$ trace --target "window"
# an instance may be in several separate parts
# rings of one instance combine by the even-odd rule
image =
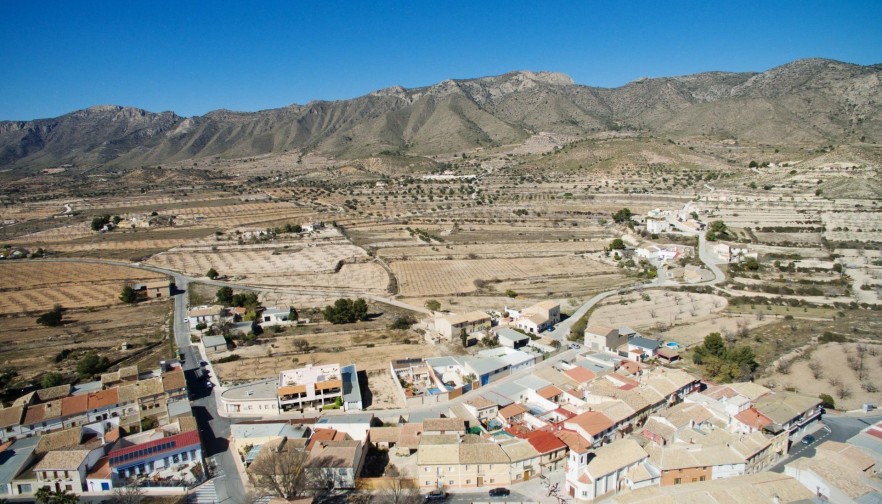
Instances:
[[[72,491],[73,489],[72,485],[68,484],[69,485],[65,485],[65,489],[68,491]]]
[[[432,482],[430,481],[426,481],[425,485],[428,486],[430,486]]]
[[[676,485],[678,485],[682,483],[682,479],[680,478],[675,478],[674,483]]]
[[[466,482],[466,484],[471,484],[471,480],[469,479],[467,479]]]
[[[703,474],[701,477],[700,475],[699,481],[703,482],[706,481],[706,478]]]
[[[454,480],[449,480],[449,485],[452,485],[450,486],[454,485]]]
[[[431,468],[428,466],[427,465],[424,469],[425,472],[429,472]]]

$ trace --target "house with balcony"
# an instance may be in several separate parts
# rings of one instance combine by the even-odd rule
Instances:
[[[334,404],[339,397],[342,402],[343,386],[340,364],[329,364],[314,366],[310,364],[304,367],[290,370],[282,371],[279,376],[277,393],[279,400],[280,411],[315,409],[320,409],[327,404]]]

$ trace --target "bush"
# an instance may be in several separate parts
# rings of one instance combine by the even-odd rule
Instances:
[[[394,329],[403,330],[408,329],[417,322],[415,318],[411,316],[397,316],[390,326],[390,329]]]
[[[81,377],[86,378],[96,375],[106,370],[109,366],[109,360],[105,357],[101,357],[93,351],[90,351],[83,356],[77,364],[76,370]]]
[[[211,268],[206,272],[206,277],[213,280],[217,278],[218,278],[219,274],[216,269],[212,268]]]
[[[127,285],[123,287],[122,291],[119,297],[120,301],[124,303],[131,304],[137,302],[137,295],[132,287]]]
[[[49,388],[57,386],[63,384],[63,376],[59,373],[51,372],[44,375],[41,379],[40,384],[42,388]]]
[[[231,355],[221,358],[216,361],[218,363],[223,363],[234,362],[240,360],[241,358],[239,355],[235,354],[231,354]]]
[[[228,287],[222,287],[217,290],[216,294],[216,298],[218,302],[224,305],[228,306],[232,304],[233,298],[233,292],[232,288]]]
[[[822,402],[822,407],[829,409],[835,409],[835,401],[831,395],[825,393],[821,393],[818,397]]]
[[[51,311],[45,313],[39,316],[36,320],[39,324],[50,327],[56,327],[61,325],[63,317],[63,312],[64,310],[61,305],[56,304]]]

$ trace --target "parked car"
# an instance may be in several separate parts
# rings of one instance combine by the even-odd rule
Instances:
[[[491,489],[488,494],[492,497],[497,496],[506,496],[510,495],[510,491],[509,489],[500,487],[501,488],[497,488]]]
[[[809,435],[804,436],[801,441],[803,444],[808,445],[812,444],[816,439],[813,435],[809,434]]]
[[[208,362],[204,361],[201,361],[200,360],[199,365],[203,367],[208,365]]]
[[[430,502],[443,501],[447,500],[449,494],[440,490],[434,490],[430,492],[425,496],[425,502]]]
[[[211,381],[207,381],[209,382],[206,382],[206,386],[208,389],[212,389],[214,386],[214,385]]]
[[[580,345],[576,343],[572,343],[570,344],[569,345],[569,349],[573,350],[577,350],[581,348],[581,345]]]

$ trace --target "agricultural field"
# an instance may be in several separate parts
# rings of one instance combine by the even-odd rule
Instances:
[[[0,274],[4,280],[0,298],[0,315],[11,315],[30,314],[51,309],[56,303],[66,308],[84,308],[120,305],[119,296],[124,285],[149,280],[168,278],[164,275],[128,267],[99,264],[65,262],[21,261],[0,263]]]
[[[837,410],[858,410],[864,403],[879,404],[882,399],[882,342],[878,342],[861,345],[857,343],[826,343],[800,353],[788,366],[780,366],[771,374],[763,379],[762,383],[774,385],[775,390],[792,390],[816,397],[822,393],[831,395],[835,401]]]
[[[504,259],[478,259],[426,261],[415,260],[395,261],[390,265],[397,278],[401,294],[407,297],[466,294],[478,291],[482,284],[491,284],[501,280],[520,279],[566,278],[576,284],[580,278],[596,275],[612,275],[618,270],[592,259],[571,255],[570,256]]]
[[[168,342],[167,335],[172,305],[167,301],[152,301],[135,305],[121,305],[109,307],[80,309],[66,309],[63,315],[63,324],[59,327],[44,327],[35,322],[36,316],[7,316],[0,318],[0,356],[4,368],[17,370],[16,382],[24,384],[39,378],[44,373],[51,371],[60,373],[70,380],[74,378],[77,360],[88,351],[94,350],[115,365],[129,365],[138,364],[143,371],[155,368],[160,360],[171,357],[175,352]],[[69,351],[69,355],[55,362],[63,351]],[[124,351],[119,346],[124,342],[128,343],[130,348]]]

